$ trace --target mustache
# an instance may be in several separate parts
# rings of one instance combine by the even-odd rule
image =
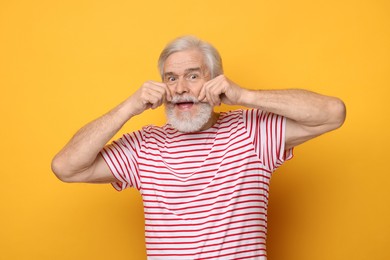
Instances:
[[[186,96],[173,96],[171,101],[169,102],[173,104],[188,102],[191,102],[195,104],[198,103],[200,103],[198,99],[197,98],[193,96],[188,95]]]

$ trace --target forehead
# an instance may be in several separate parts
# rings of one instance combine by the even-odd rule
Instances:
[[[181,74],[182,73],[188,69],[193,68],[203,68],[204,66],[204,58],[202,54],[199,50],[185,50],[187,51],[182,51],[174,53],[169,56],[165,62],[164,67],[164,73],[169,73],[169,72]]]

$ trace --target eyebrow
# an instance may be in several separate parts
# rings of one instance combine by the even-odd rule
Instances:
[[[200,72],[201,70],[201,68],[200,67],[197,67],[193,68],[189,68],[185,70],[184,74],[187,74],[191,72]],[[164,72],[164,77],[173,75],[177,75],[176,73],[172,72],[166,72],[165,74]]]

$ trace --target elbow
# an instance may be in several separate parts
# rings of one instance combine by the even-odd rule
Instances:
[[[345,104],[342,100],[338,98],[334,98],[332,102],[330,102],[329,110],[330,110],[332,124],[334,127],[334,129],[340,128],[344,123],[346,119],[346,108]]]
[[[66,164],[57,154],[53,159],[51,163],[51,169],[54,174],[57,178],[63,182],[69,183],[74,182],[72,176],[66,166]]]

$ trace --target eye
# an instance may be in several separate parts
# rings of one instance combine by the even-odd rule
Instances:
[[[167,82],[172,82],[176,81],[176,77],[174,76],[168,76],[166,79]]]
[[[188,80],[193,81],[198,79],[199,77],[199,75],[197,74],[189,74],[187,77]]]

